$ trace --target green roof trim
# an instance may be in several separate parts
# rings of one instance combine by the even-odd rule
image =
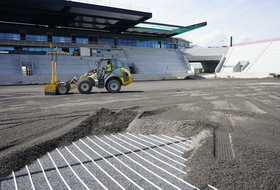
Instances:
[[[174,33],[179,34],[187,32],[203,27],[207,25],[207,22],[199,23],[197,24],[184,27],[184,26],[171,25],[158,23],[150,22],[144,22],[139,24],[140,25],[145,25],[143,26],[136,26],[132,28],[134,29],[145,30],[158,32],[167,33]]]

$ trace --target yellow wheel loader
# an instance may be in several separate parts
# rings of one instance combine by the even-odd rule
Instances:
[[[62,95],[66,94],[71,90],[78,88],[78,91],[83,94],[87,94],[90,93],[93,87],[102,88],[106,88],[108,92],[115,93],[120,92],[121,86],[125,86],[131,83],[133,79],[130,72],[126,69],[124,64],[119,60],[114,58],[110,59],[106,59],[102,58],[96,64],[96,69],[93,69],[87,72],[83,75],[81,77],[75,76],[66,82],[62,82],[58,81],[58,78],[56,72],[56,61],[52,61],[52,76],[51,83],[44,86],[46,95],[53,94],[57,94]],[[110,70],[108,66],[108,65],[110,65]]]
[[[106,88],[108,92],[115,93],[119,92],[121,88],[121,86],[125,86],[129,84],[133,81],[133,77],[132,79],[131,74],[125,67],[124,64],[122,64],[120,60],[114,58],[110,59],[105,59],[103,58],[96,62],[97,69],[91,70],[83,75],[79,78],[76,76],[66,82],[66,86],[71,90],[77,88],[79,92],[83,94],[87,94],[91,92],[92,88],[93,87],[102,88]],[[108,69],[108,65],[110,65],[110,69]]]

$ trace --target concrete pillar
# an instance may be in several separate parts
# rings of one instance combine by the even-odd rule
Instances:
[[[20,30],[20,40],[26,40],[26,31],[24,30]]]
[[[76,43],[76,38],[77,38],[76,34],[71,34],[71,39],[72,43]]]
[[[47,35],[47,40],[48,42],[52,42],[53,40],[53,34],[50,32],[48,32]]]
[[[114,37],[114,46],[118,46],[118,37]]]

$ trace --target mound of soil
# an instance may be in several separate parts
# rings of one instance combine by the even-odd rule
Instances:
[[[114,133],[123,132],[128,126],[130,122],[134,119],[138,112],[127,109],[120,109],[119,111],[115,112],[105,108],[101,108],[84,120],[66,132],[58,134],[54,137],[50,135],[45,141],[35,144],[29,143],[20,149],[15,150],[6,154],[1,158],[0,165],[0,178],[6,177],[6,176],[11,174],[12,171],[18,171],[26,165],[30,164],[38,158],[42,157],[48,152],[52,151],[56,148],[66,146],[73,142],[78,140],[87,136],[96,135],[105,135]],[[47,134],[42,134],[40,135],[44,136]],[[46,137],[43,138],[46,139]]]
[[[148,134],[164,134],[170,136],[180,136],[185,138],[189,138],[197,134],[202,130],[207,127],[209,127],[208,125],[203,123],[204,122],[190,120],[172,121],[173,120],[157,119],[156,120],[150,119],[134,119],[129,125],[129,126],[126,131],[131,133],[138,134],[138,133],[150,135]]]

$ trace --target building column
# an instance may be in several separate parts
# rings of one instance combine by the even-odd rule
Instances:
[[[162,42],[160,41],[158,41],[159,48],[162,48]]]
[[[77,37],[76,34],[71,34],[71,37],[72,43],[76,43],[77,41],[76,42]]]
[[[119,40],[118,37],[114,37],[114,46],[118,46],[119,42],[118,44],[118,41]]]
[[[26,40],[26,31],[24,30],[20,30],[20,40]]]
[[[52,42],[53,40],[53,34],[50,32],[48,32],[47,35],[47,40],[48,42]]]

